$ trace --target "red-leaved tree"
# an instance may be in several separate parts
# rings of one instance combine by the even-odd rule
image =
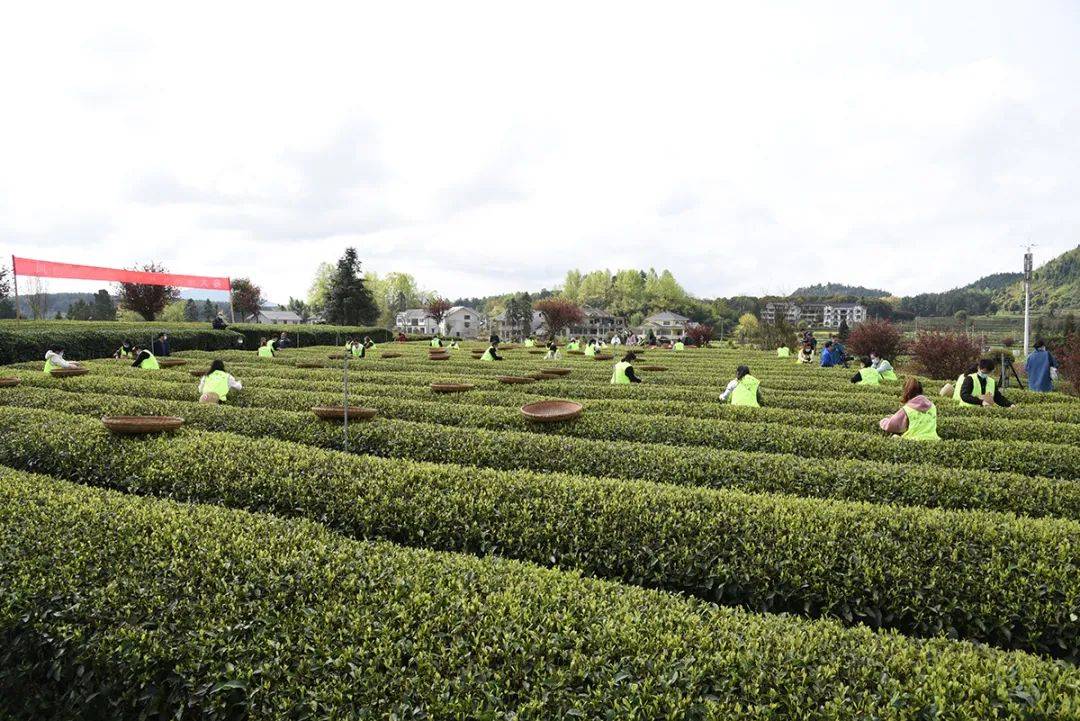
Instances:
[[[581,308],[575,303],[566,299],[555,297],[537,301],[532,308],[542,315],[549,338],[554,338],[564,330],[584,320],[584,314]]]
[[[688,326],[684,332],[693,345],[701,347],[705,347],[708,342],[713,338],[713,326],[706,324],[694,324]]]
[[[1073,332],[1066,337],[1062,344],[1053,351],[1058,362],[1060,378],[1059,387],[1063,390],[1069,391],[1073,394],[1080,396],[1080,332]]]
[[[435,321],[437,326],[440,326],[447,313],[452,306],[448,300],[434,295],[425,306],[425,312],[427,317]]]
[[[933,331],[924,331],[919,333],[911,346],[911,353],[920,372],[933,378],[953,380],[979,360],[981,353],[980,343],[964,333]]]
[[[855,326],[851,332],[847,341],[847,348],[853,356],[868,356],[872,353],[876,353],[880,357],[894,361],[903,351],[904,341],[902,332],[889,321],[876,319],[866,321]]]
[[[231,281],[231,298],[233,308],[241,313],[241,318],[257,315],[264,301],[261,294],[261,287],[254,285],[249,278],[238,278]]]
[[[179,289],[170,286],[152,285],[133,283],[119,283],[120,304],[122,308],[134,311],[148,321],[152,321],[169,303],[179,299]],[[135,270],[156,273],[163,273],[168,272],[163,265],[156,263],[151,263],[130,270]]]

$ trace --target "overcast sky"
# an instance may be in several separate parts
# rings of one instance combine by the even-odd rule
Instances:
[[[89,264],[123,266],[159,259],[175,272],[252,277],[274,301],[305,295],[315,266],[354,244],[369,270],[411,272],[425,286],[450,297],[552,287],[569,268],[668,267],[695,295],[790,292],[801,285],[832,280],[908,293],[947,289],[992,272],[1020,269],[1023,243],[1035,242],[1037,264],[1080,243],[1080,3],[1074,2],[584,2],[395,2],[291,3],[287,12],[266,3],[20,3],[6,8],[0,30],[0,253]],[[50,290],[92,289],[93,284],[51,281]]]

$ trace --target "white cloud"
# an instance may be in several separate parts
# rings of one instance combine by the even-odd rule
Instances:
[[[1080,214],[1071,191],[1080,181],[1080,107],[1072,88],[1080,51],[1077,9],[1071,5],[989,3],[801,4],[404,2],[287,5],[189,3],[179,9],[144,3],[22,7],[9,10],[0,33],[0,64],[7,109],[0,117],[0,234],[6,251],[33,257],[122,266],[158,258],[177,271],[253,277],[274,300],[304,294],[315,266],[355,244],[370,269],[413,271],[423,285],[454,297],[554,285],[568,268],[667,267],[701,296],[759,293],[832,279],[906,292],[942,289],[1019,265],[1020,245],[1030,237],[1044,258],[1076,246]]]

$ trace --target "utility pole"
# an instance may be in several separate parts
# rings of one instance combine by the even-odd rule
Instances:
[[[1025,359],[1029,353],[1030,325],[1030,286],[1032,274],[1032,259],[1031,246],[1029,245],[1024,256],[1024,333],[1023,352]]]

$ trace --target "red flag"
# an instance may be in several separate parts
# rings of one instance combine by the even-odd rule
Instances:
[[[116,269],[13,257],[14,274],[18,275],[107,281],[151,285],[157,285],[227,291],[232,289],[229,277],[213,277]]]

